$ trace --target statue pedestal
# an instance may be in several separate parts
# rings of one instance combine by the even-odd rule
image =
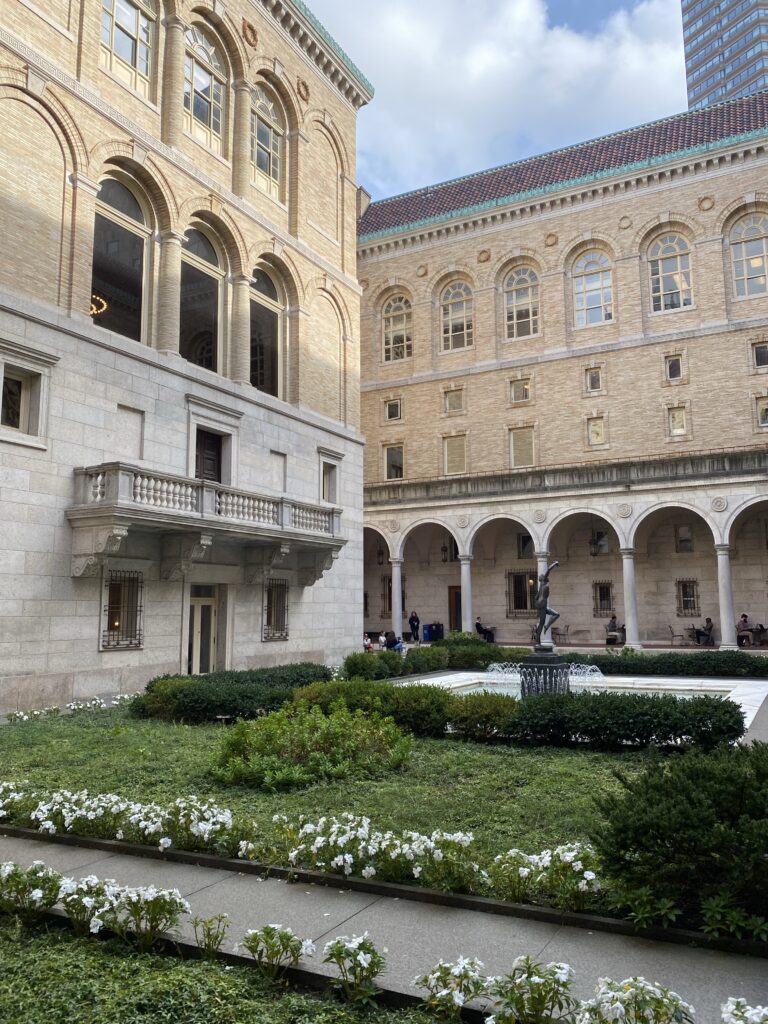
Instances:
[[[552,645],[540,644],[534,647],[533,654],[523,658],[520,664],[521,696],[525,697],[547,693],[562,693],[569,692],[569,664],[559,655],[555,654]]]

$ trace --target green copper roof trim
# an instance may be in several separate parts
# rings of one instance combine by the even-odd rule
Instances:
[[[768,136],[768,127],[766,127],[707,143],[613,168],[595,172],[591,174],[552,183],[548,185],[518,193],[514,193],[478,204],[458,209],[394,227],[386,228],[358,237],[358,243],[368,242],[390,235],[422,228],[441,222],[468,216],[495,208],[513,201],[522,201],[550,193],[557,190],[597,181],[608,177],[637,171],[677,159],[728,147],[733,144],[745,142],[755,138]],[[403,197],[410,194],[404,192]]]
[[[329,33],[318,19],[301,0],[291,0],[291,2],[311,24],[314,28],[368,93],[373,97],[374,93],[374,87],[337,42]]]

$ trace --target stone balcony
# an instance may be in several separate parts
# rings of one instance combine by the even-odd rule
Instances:
[[[229,487],[219,483],[159,473],[118,461],[75,470],[75,504],[66,511],[73,530],[72,576],[96,575],[105,557],[125,554],[128,535],[155,535],[162,543],[161,578],[175,579],[186,573],[191,563],[203,561],[220,541],[242,550],[246,581],[268,573],[277,566],[296,569],[308,586],[330,566],[346,541],[341,535],[341,509],[298,502],[286,497],[275,497]]]
[[[682,482],[758,479],[764,482],[768,474],[768,449],[751,448],[740,450],[720,450],[618,461],[556,465],[459,476],[396,480],[365,485],[364,506],[366,510],[402,505],[440,503],[462,499],[491,499],[509,496],[521,497],[574,492],[622,492],[678,484]]]

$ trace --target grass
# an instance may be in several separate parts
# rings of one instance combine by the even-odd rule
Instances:
[[[218,963],[184,962],[171,956],[135,953],[122,942],[75,938],[66,930],[41,926],[23,927],[10,918],[0,919],[0,1021],[33,1024],[165,1024],[345,1024],[429,1024],[430,1019],[422,1011],[367,1011],[364,1015],[325,998],[267,987],[249,967],[224,967]]]
[[[472,744],[449,740],[416,740],[407,769],[378,779],[332,781],[288,793],[270,794],[216,783],[208,769],[223,726],[189,726],[129,719],[123,709],[117,709],[0,727],[0,780],[26,780],[45,789],[87,789],[92,792],[115,792],[135,800],[164,802],[192,794],[213,799],[219,804],[248,815],[268,831],[273,814],[318,816],[348,812],[370,816],[375,826],[398,831],[469,830],[475,833],[479,854],[492,856],[515,846],[532,853],[557,843],[586,838],[598,817],[592,798],[616,785],[611,772],[620,764],[626,771],[640,768],[643,754],[610,754],[550,748],[528,749]]]

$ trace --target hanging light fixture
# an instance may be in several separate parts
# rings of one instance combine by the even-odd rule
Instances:
[[[440,549],[441,553],[441,559],[443,563],[447,563],[448,559],[448,547],[445,539],[444,539]]]
[[[596,531],[594,523],[594,517],[590,516],[591,532],[589,543],[589,548],[590,556],[594,557],[599,555],[603,551],[602,543],[605,536],[604,532],[600,532]]]

